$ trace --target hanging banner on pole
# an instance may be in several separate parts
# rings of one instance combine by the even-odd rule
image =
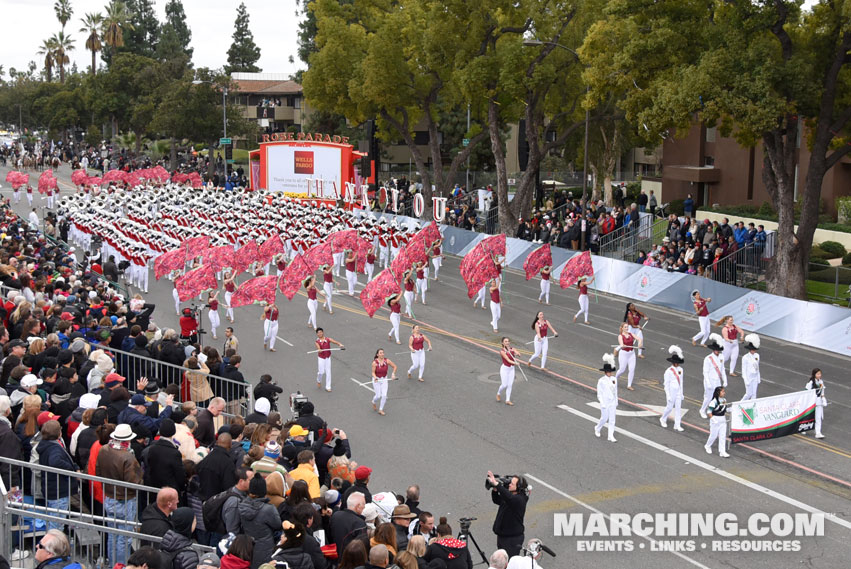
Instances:
[[[814,390],[807,390],[788,394],[731,403],[731,439],[733,443],[761,441],[812,430],[815,426],[815,416],[816,394]]]

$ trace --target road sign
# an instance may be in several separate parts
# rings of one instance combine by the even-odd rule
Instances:
[[[227,162],[229,164],[234,164],[235,162],[235,160],[233,159],[228,159]]]
[[[220,138],[219,142],[221,146],[222,145],[228,145],[232,144],[232,139],[230,138]]]
[[[465,138],[463,140],[463,146],[466,147],[469,145],[470,141],[469,139]]]

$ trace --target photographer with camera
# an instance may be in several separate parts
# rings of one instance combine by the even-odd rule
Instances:
[[[492,501],[499,506],[492,530],[497,537],[497,547],[506,551],[510,557],[518,555],[523,547],[524,539],[524,522],[526,506],[528,501],[528,484],[523,476],[498,477],[488,470],[486,485],[492,492]]]
[[[510,558],[507,565],[506,569],[542,569],[538,562],[545,551],[550,556],[555,557],[556,555],[551,549],[544,545],[540,539],[536,538],[531,538],[523,550],[521,555],[517,555]]]

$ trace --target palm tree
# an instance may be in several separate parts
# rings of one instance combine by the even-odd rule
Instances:
[[[55,42],[55,38],[49,38],[42,41],[42,43],[37,54],[44,56],[44,63],[46,78],[48,82],[52,82],[52,73],[54,62],[55,51],[56,47]]]
[[[106,15],[103,22],[103,39],[105,44],[113,50],[124,45],[123,34],[123,30],[132,30],[133,26],[130,22],[131,15],[124,2],[117,0],[112,0],[106,8]]]
[[[74,41],[70,36],[66,36],[63,30],[59,32],[50,38],[55,42],[54,59],[55,63],[59,66],[60,78],[60,82],[64,84],[65,76],[65,71],[64,66],[70,63],[70,59],[67,53],[75,49]]]
[[[57,18],[61,23],[63,33],[67,23],[71,18],[73,11],[70,0],[55,0],[54,9]]]
[[[96,54],[103,48],[100,37],[100,33],[104,19],[100,12],[94,13],[87,13],[82,21],[84,27],[80,28],[80,33],[88,34],[85,44],[86,49],[90,50],[92,54],[92,62],[91,69],[92,75],[96,75],[96,64],[97,66]]]

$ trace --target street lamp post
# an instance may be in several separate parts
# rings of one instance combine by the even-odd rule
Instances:
[[[583,207],[587,207],[587,190],[589,162],[589,136],[590,110],[586,108],[585,116],[584,151],[582,189],[582,195]],[[556,42],[529,39],[523,41],[523,45],[529,47],[535,46],[550,45],[564,49],[570,53],[581,63],[581,59],[579,55],[575,50]],[[581,250],[585,250],[585,243],[586,223],[583,217],[582,226]],[[586,84],[586,95],[589,90]]]

